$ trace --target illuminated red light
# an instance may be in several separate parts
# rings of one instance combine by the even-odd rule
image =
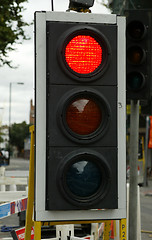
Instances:
[[[69,67],[75,72],[81,74],[89,74],[94,72],[100,65],[102,61],[102,48],[100,44],[92,37],[88,35],[80,35],[76,36],[72,39],[70,41],[66,46],[65,51],[65,59]]]
[[[101,109],[97,102],[90,98],[85,98],[81,97],[83,98],[78,98],[76,99],[71,103],[69,105],[66,112],[66,121],[69,128],[75,133],[81,135],[87,135],[92,133],[96,131],[99,127],[101,123],[102,119],[102,114]]]

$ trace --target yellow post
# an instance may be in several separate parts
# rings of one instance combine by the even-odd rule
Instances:
[[[34,224],[34,240],[41,240],[41,222],[39,221],[35,221]]]
[[[126,219],[121,219],[120,222],[120,240],[126,240],[127,238],[127,232],[126,223]]]
[[[30,240],[31,238],[31,228],[33,224],[32,218],[33,212],[34,194],[34,126],[31,126],[29,129],[31,134],[31,138],[30,153],[30,158],[29,171],[29,175],[28,192],[28,199],[27,206],[26,217],[25,234],[25,240]]]
[[[102,239],[106,240],[109,240],[110,236],[111,222],[111,220],[107,220],[105,221],[104,222],[104,238]]]
[[[114,226],[113,224],[114,230],[114,237],[117,237],[117,233],[118,235],[116,228],[116,220],[113,221]]]

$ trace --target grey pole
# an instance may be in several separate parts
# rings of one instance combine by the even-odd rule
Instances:
[[[22,82],[10,82],[9,89],[9,164],[10,162],[10,135],[11,121],[11,105],[12,95],[11,97],[12,93],[12,84],[24,85],[24,83]]]
[[[10,134],[11,120],[11,94],[12,82],[10,82],[9,89],[9,164],[10,162]]]
[[[139,133],[138,135],[139,129],[139,100],[137,101],[133,101],[132,99],[131,104],[131,114],[130,133],[130,179],[129,198],[129,240],[137,240],[137,171],[138,163],[137,165],[138,159],[138,149]]]
[[[148,163],[147,165],[148,161],[148,144],[149,130],[149,116],[147,116],[146,119],[146,127],[145,142],[145,160],[144,175],[144,186],[148,186],[147,175],[147,167]]]

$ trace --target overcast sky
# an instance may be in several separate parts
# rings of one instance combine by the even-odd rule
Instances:
[[[8,124],[9,120],[9,94],[10,82],[12,82],[12,89],[11,93],[12,98],[11,105],[11,123],[19,123],[23,121],[29,122],[30,99],[34,99],[34,40],[34,36],[33,31],[34,25],[25,29],[27,33],[31,39],[15,46],[17,50],[12,52],[8,55],[13,62],[13,65],[19,67],[16,69],[12,69],[6,66],[0,68],[0,123],[3,125]],[[44,10],[51,11],[51,0],[30,0],[23,6],[27,9],[23,12],[24,20],[30,22],[32,21],[34,16],[34,12],[40,10]],[[64,11],[68,8],[69,0],[54,0],[54,11]],[[109,13],[109,11],[95,0],[95,3],[92,9],[92,13]],[[24,85],[17,84],[17,82],[23,82]]]

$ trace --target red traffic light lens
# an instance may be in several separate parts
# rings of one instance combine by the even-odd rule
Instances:
[[[71,39],[66,46],[65,51],[65,59],[69,67],[75,72],[79,74],[88,74],[92,73],[99,67],[102,62],[102,47],[96,39],[91,36],[87,35],[78,35]]]
[[[68,106],[66,112],[66,121],[69,128],[75,133],[81,135],[88,135],[94,132],[98,129],[101,124],[102,120],[102,111],[99,105],[96,101],[91,98],[87,98],[81,97],[83,98],[78,98],[71,102]]]
[[[143,23],[139,21],[132,21],[128,24],[127,29],[127,33],[131,39],[136,40],[140,40],[144,37],[146,33],[146,28],[144,24],[143,26]]]

